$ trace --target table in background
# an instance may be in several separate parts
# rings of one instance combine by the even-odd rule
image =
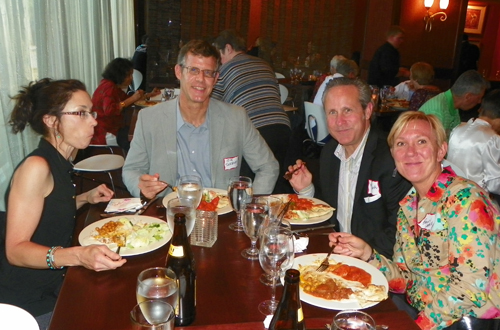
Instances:
[[[228,225],[235,220],[235,212],[219,216],[218,239],[212,248],[193,247],[197,270],[197,314],[195,322],[190,327],[177,327],[176,329],[210,330],[221,329],[264,329],[261,325],[264,317],[258,310],[258,303],[271,297],[271,289],[260,283],[259,278],[262,272],[259,262],[242,258],[240,254],[243,249],[250,246],[250,239],[242,232],[229,231]],[[69,267],[54,312],[49,330],[65,330],[70,326],[72,330],[105,329],[132,329],[128,313],[136,303],[136,278],[141,271],[149,267],[164,266],[169,244],[152,252],[127,258],[127,263],[122,267],[112,271],[96,272],[80,267]],[[392,301],[388,299],[366,310],[378,321],[387,324],[393,329],[419,329],[413,321],[403,312],[398,311]],[[105,204],[89,205],[79,213],[73,244],[77,244],[78,233],[86,226],[100,219],[99,214],[103,212]],[[303,303],[304,316],[308,325],[314,318],[320,318],[323,325],[331,321],[336,312]],[[329,248],[327,237],[323,235],[310,236],[310,242],[306,253],[328,252]],[[158,200],[146,210],[145,215],[165,218],[165,208],[161,207],[161,200]],[[277,290],[278,300],[281,295],[282,287]],[[224,324],[233,324],[229,326],[212,326]]]

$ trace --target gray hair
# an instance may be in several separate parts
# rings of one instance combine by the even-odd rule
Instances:
[[[336,55],[334,56],[333,56],[330,62],[330,68],[335,70],[337,69],[337,65],[340,60],[343,60],[348,59],[342,55]]]
[[[370,87],[366,83],[359,79],[350,79],[346,77],[338,77],[340,78],[335,78],[328,82],[322,97],[322,103],[324,104],[326,97],[330,89],[341,86],[352,86],[356,87],[359,93],[359,101],[363,109],[365,109],[371,101],[371,97],[372,93]]]
[[[357,77],[359,72],[359,68],[355,61],[346,59],[344,59],[339,61],[336,67],[336,71],[346,77],[350,75],[351,73],[356,77]]]
[[[483,78],[479,72],[472,70],[468,70],[461,74],[455,82],[451,88],[452,94],[456,96],[462,96],[467,93],[475,94],[476,95],[480,94],[490,87],[489,82]]]

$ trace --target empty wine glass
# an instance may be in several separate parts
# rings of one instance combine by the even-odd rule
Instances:
[[[163,90],[162,97],[162,101],[166,101],[175,98],[174,91],[174,89],[166,88]]]
[[[196,209],[201,201],[203,193],[202,181],[200,177],[195,175],[188,175],[182,176],[177,180],[177,194],[179,198],[184,198],[192,200],[194,208]]]
[[[229,229],[236,231],[243,231],[243,228],[241,220],[241,209],[244,203],[248,202],[252,198],[253,194],[252,183],[252,179],[248,177],[242,176],[238,176],[230,179],[228,187],[228,197],[230,200],[231,205],[233,209],[237,215],[237,221],[229,225]]]
[[[277,286],[281,285],[281,282],[277,281],[273,282],[273,276],[265,272],[263,273],[262,273],[259,279],[261,283],[267,286],[272,286],[276,285]],[[259,238],[262,243],[262,234],[266,228],[273,225],[276,226],[280,223],[279,222],[277,218],[268,217],[261,225]],[[283,219],[281,222],[280,227],[283,228],[287,229],[291,231],[291,225],[288,221]],[[294,254],[294,250],[292,253]],[[293,261],[292,259],[292,263],[293,265]]]
[[[290,249],[293,249],[293,236],[290,230],[276,226],[270,226],[264,230],[261,239],[262,239],[259,252],[259,261],[261,266],[265,272],[273,276],[273,282],[276,282],[280,273],[282,265],[287,266],[289,264],[288,260],[290,257]],[[276,294],[276,286],[273,284],[272,289],[271,299],[261,302],[258,308],[260,312],[266,315],[272,315],[276,309],[277,305]]]
[[[263,196],[255,197],[259,202],[262,201],[266,202],[269,207],[269,218],[276,219],[283,204],[283,202],[281,198],[274,196],[268,195],[270,196]]]
[[[251,242],[251,247],[246,249],[242,251],[241,255],[245,258],[251,260],[255,260],[259,259],[259,251],[256,247],[256,242],[259,237],[261,224],[268,218],[269,208],[267,201],[258,197],[253,197],[249,202],[244,204],[241,215],[242,219],[242,223],[245,234],[250,238]]]

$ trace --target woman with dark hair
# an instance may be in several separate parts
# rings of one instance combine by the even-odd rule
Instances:
[[[28,124],[36,133],[41,135],[39,146],[19,164],[13,175],[7,197],[6,223],[0,224],[0,303],[12,304],[25,309],[36,317],[43,330],[48,325],[65,272],[63,268],[67,266],[80,266],[97,271],[114,269],[123,265],[127,261],[103,245],[80,246],[70,247],[75,224],[76,210],[87,203],[108,202],[114,193],[103,184],[87,192],[77,195],[72,180],[72,168],[71,159],[78,149],[85,149],[89,144],[97,123],[95,119],[96,113],[92,112],[92,103],[83,83],[77,80],[53,80],[46,78],[22,88],[14,98],[15,104],[10,120],[10,124],[14,133],[22,132]]]
[[[130,96],[127,95],[125,91],[132,82],[133,69],[133,64],[130,60],[123,58],[116,58],[107,65],[102,74],[103,78],[94,93],[92,99],[94,110],[98,115],[97,119],[98,123],[91,143],[98,145],[118,145],[125,150],[129,149],[128,133],[129,127],[125,125],[122,110],[136,102],[160,94],[159,90],[155,89],[150,93],[145,93],[140,89]]]

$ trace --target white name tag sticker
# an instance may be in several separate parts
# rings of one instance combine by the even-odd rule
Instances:
[[[376,195],[380,195],[380,193],[379,182],[377,181],[369,180],[368,185],[368,194],[376,196]]]
[[[236,156],[234,157],[224,158],[224,170],[229,170],[237,168],[238,164],[238,156]]]
[[[431,230],[436,222],[437,218],[436,214],[427,214],[422,221],[421,221],[417,224],[422,228],[427,230]]]

